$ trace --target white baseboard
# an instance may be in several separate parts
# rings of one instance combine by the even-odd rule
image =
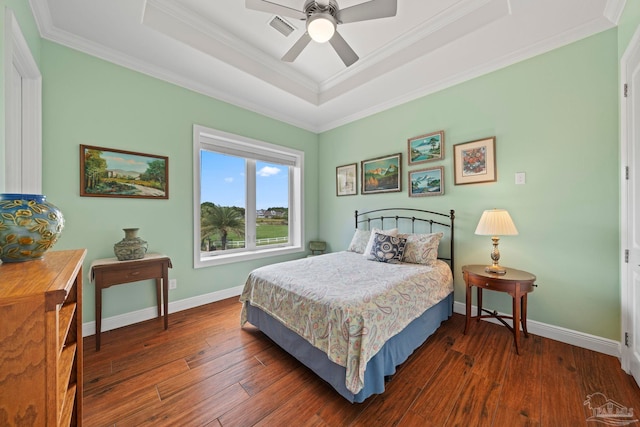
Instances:
[[[169,313],[173,313],[240,295],[243,289],[243,285],[233,288],[227,289],[172,302],[169,302],[168,307]],[[103,319],[101,328],[102,332],[126,326],[157,317],[157,307],[154,306],[136,311]],[[95,335],[96,326],[94,321],[83,323],[83,336]]]
[[[620,342],[532,320],[527,320],[528,332],[533,334],[602,353],[620,358],[621,354]],[[218,291],[169,303],[169,313],[173,313],[240,295],[244,286],[239,286],[232,288]],[[157,307],[150,307],[141,310],[103,319],[102,324],[102,332],[126,326],[157,317]],[[83,323],[83,336],[95,335],[95,321]],[[454,312],[460,314],[466,314],[465,304],[461,302],[454,302]],[[503,326],[500,322],[495,319],[489,318],[484,320]],[[472,310],[475,313],[477,307],[473,306]]]
[[[527,322],[527,328],[530,333],[565,343],[595,351],[620,358],[621,352],[620,342],[569,329],[540,322],[528,319]],[[466,307],[465,303],[455,301],[454,306],[454,313],[466,314]],[[496,319],[492,318],[482,319],[502,326],[505,326]],[[472,306],[472,312],[476,313],[477,306]]]

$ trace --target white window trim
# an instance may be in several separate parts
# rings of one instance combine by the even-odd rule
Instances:
[[[304,152],[299,150],[265,142],[198,125],[193,125],[193,168],[194,172],[193,193],[193,203],[194,233],[193,250],[194,268],[199,268],[226,264],[263,258],[303,252],[304,232],[303,198],[304,190],[303,174],[304,166]],[[255,248],[251,250],[235,251],[201,258],[200,243],[200,225],[201,165],[200,150],[208,146],[205,140],[225,141],[250,147],[254,146],[262,152],[271,154],[278,157],[283,155],[294,159],[295,165],[289,168],[291,172],[289,176],[290,187],[289,214],[289,234],[290,244],[286,246],[261,248]],[[251,208],[248,204],[247,209]]]

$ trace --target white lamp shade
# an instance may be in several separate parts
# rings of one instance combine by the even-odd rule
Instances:
[[[329,14],[321,13],[310,16],[307,22],[307,31],[310,37],[315,41],[319,43],[323,43],[329,41],[335,33],[336,25],[335,19]]]
[[[517,235],[518,232],[508,212],[503,209],[493,209],[491,210],[485,210],[482,215],[475,231],[475,234],[480,235],[489,235],[493,236],[508,235]]]

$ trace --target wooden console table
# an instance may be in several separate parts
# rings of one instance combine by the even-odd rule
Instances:
[[[470,320],[493,317],[497,319],[513,332],[516,350],[519,355],[519,345],[520,323],[525,336],[528,337],[526,321],[527,315],[527,293],[534,291],[536,276],[527,272],[506,267],[506,274],[498,274],[486,272],[484,265],[466,265],[462,267],[466,290],[466,320],[464,334],[468,332]],[[507,293],[513,297],[512,316],[501,315],[482,308],[482,293],[483,289]],[[472,292],[473,286],[477,287],[477,316],[471,316]],[[513,326],[506,323],[503,319],[513,319]],[[483,316],[482,312],[488,313]]]
[[[102,312],[102,290],[115,285],[151,279],[156,279],[156,290],[158,317],[164,316],[164,330],[168,329],[168,268],[172,267],[170,258],[164,254],[149,253],[142,259],[130,261],[119,261],[115,258],[98,259],[92,262],[90,269],[90,275],[95,285],[96,349],[96,351],[100,351],[100,343]]]

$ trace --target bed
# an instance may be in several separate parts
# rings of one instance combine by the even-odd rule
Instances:
[[[453,312],[454,210],[444,213],[415,209],[394,209],[355,212],[355,232],[347,250],[265,266],[252,271],[247,279],[240,299],[242,303],[241,324],[251,323],[332,386],[338,393],[351,402],[364,402],[370,395],[384,393],[385,381]]]

